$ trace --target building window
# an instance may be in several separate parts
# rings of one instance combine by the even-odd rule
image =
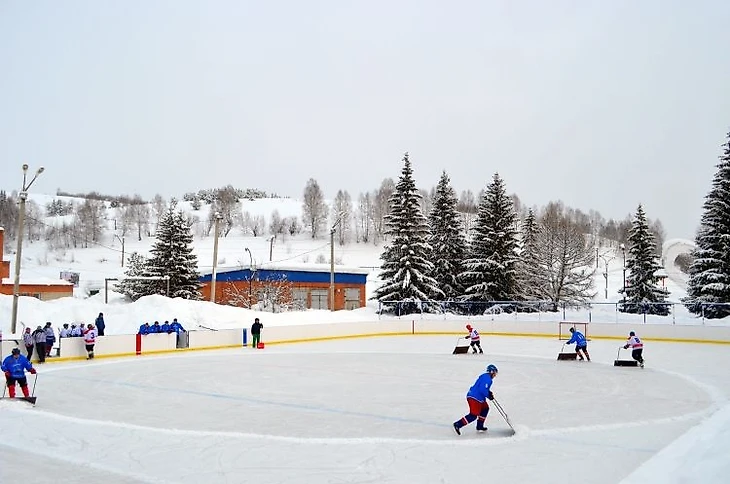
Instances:
[[[19,296],[33,297],[40,300],[42,299],[40,293],[25,293],[21,292],[20,291]]]
[[[345,288],[345,309],[350,310],[360,308],[360,294],[361,288]]]
[[[329,309],[328,304],[328,289],[311,289],[311,309]]]
[[[308,308],[307,300],[308,298],[308,290],[305,288],[294,288],[292,291],[292,302],[294,310],[303,310]]]

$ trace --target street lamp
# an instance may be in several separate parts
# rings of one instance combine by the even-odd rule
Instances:
[[[246,246],[245,250],[248,254],[250,259],[249,270],[249,295],[248,300],[249,308],[251,308],[252,302],[252,279],[253,275],[252,264],[252,255],[250,249]]]
[[[114,233],[114,237],[116,237],[121,243],[121,267],[124,267],[125,245],[125,242],[124,237],[120,237],[119,235],[115,234]]]
[[[27,192],[36,179],[45,170],[42,166],[37,170],[30,182],[26,184],[28,167],[29,168],[28,164],[22,164],[23,174],[23,182],[22,189],[19,195],[20,202],[19,207],[19,216],[15,267],[12,311],[11,322],[11,333],[15,334],[16,328],[19,296],[20,274],[22,243],[26,202],[28,194]]]
[[[337,219],[331,228],[330,233],[330,285],[329,289],[330,303],[330,310],[333,311],[335,310],[335,295],[334,272],[334,236],[337,228],[341,222],[343,214],[341,212]]]
[[[604,261],[605,267],[605,272],[603,273],[605,280],[605,299],[608,299],[608,266],[609,262],[616,258],[613,256],[609,256],[609,254],[604,254],[599,257]]]
[[[220,220],[222,220],[222,215],[218,212],[214,212],[214,241],[213,262],[211,280],[211,292],[210,301],[215,303],[216,285],[216,274],[218,254],[219,225]]]
[[[626,300],[626,247],[624,243],[620,243],[620,248],[623,254],[623,288],[622,292],[623,296],[623,304],[625,304]]]

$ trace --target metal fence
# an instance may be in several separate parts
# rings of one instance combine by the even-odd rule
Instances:
[[[378,306],[379,319],[384,317],[432,319],[499,320],[560,322],[558,321],[578,321],[602,323],[705,325],[730,325],[730,318],[716,318],[718,314],[726,313],[730,315],[730,303],[697,303],[698,314],[690,313],[685,304],[676,302],[654,303],[644,303],[632,306],[620,302],[594,302],[587,304],[556,303],[551,301],[395,301],[379,301]]]

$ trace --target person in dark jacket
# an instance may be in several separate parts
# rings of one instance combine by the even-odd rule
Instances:
[[[39,362],[44,364],[46,355],[46,333],[42,326],[38,326],[36,330],[31,333],[35,342],[35,348],[39,358]]]
[[[30,397],[27,385],[27,379],[25,375],[26,370],[32,374],[36,374],[36,370],[32,366],[29,360],[21,354],[19,348],[13,348],[11,355],[5,358],[0,367],[6,378],[6,384],[8,388],[10,398],[15,398],[16,391],[15,386],[17,382],[21,388],[24,397]]]
[[[95,327],[98,333],[98,336],[104,336],[105,334],[105,324],[103,314],[101,311],[95,321]]]
[[[257,317],[254,322],[251,328],[252,340],[252,344],[253,348],[258,348],[258,344],[260,341],[261,329],[263,328],[263,324],[261,323],[259,318]]]

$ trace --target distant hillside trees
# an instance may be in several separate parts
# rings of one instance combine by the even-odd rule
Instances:
[[[456,194],[450,183],[450,179],[444,170],[435,189],[432,206],[429,215],[430,234],[429,243],[432,250],[430,259],[434,265],[433,276],[442,292],[444,300],[457,300],[465,291],[458,277],[464,268],[462,264],[466,253],[466,240],[457,207],[458,201]]]
[[[628,239],[627,276],[624,300],[619,307],[620,311],[630,313],[640,313],[655,314],[664,316],[669,314],[669,306],[664,304],[668,293],[663,288],[659,287],[659,278],[656,273],[660,268],[656,258],[654,236],[649,227],[643,207],[639,204]],[[624,294],[623,288],[618,292]]]
[[[45,208],[46,212],[46,216],[50,217],[63,216],[69,215],[73,213],[74,205],[72,201],[65,202],[59,199],[55,199],[50,202],[46,204]]]
[[[210,204],[219,199],[221,191],[233,192],[236,199],[241,200],[245,199],[252,200],[264,198],[280,198],[275,194],[269,194],[262,190],[252,188],[240,189],[228,185],[227,187],[212,189],[202,189],[195,192],[188,192],[184,193],[182,200],[189,202],[194,202]]]
[[[476,218],[478,203],[478,201],[474,194],[471,190],[465,190],[461,192],[457,206],[457,209],[461,217],[464,233],[470,233],[473,227],[473,223]]]
[[[90,244],[94,244],[100,241],[105,231],[106,217],[106,207],[103,201],[88,198],[76,206],[74,223],[79,230],[83,248],[88,248]]]
[[[517,269],[517,221],[512,199],[507,195],[504,183],[500,176],[495,173],[480,202],[470,241],[469,248],[460,279],[465,288],[464,298],[469,301],[512,301],[518,299],[520,291],[518,284]]]
[[[585,227],[581,227],[561,203],[550,202],[539,219],[534,236],[534,247],[527,251],[529,269],[533,273],[526,282],[533,286],[526,289],[535,298],[553,303],[553,309],[557,311],[557,304],[561,302],[572,304],[584,304],[593,298],[594,271],[593,264],[595,258],[592,240],[585,232]]]
[[[15,238],[17,234],[18,218],[19,214],[18,201],[12,194],[8,195],[6,191],[0,189],[0,227],[4,228],[5,236],[4,234],[6,244],[10,238]]]
[[[430,234],[429,225],[421,210],[421,195],[415,185],[411,164],[407,152],[403,159],[403,167],[400,178],[390,199],[391,212],[385,219],[386,233],[390,238],[390,243],[384,247],[381,257],[381,276],[382,284],[376,289],[374,297],[383,303],[400,302],[398,306],[385,305],[386,310],[397,310],[399,314],[416,312],[422,308],[420,302],[443,298],[443,291],[439,288],[438,283],[432,276],[434,266],[429,259],[432,251],[428,241]]]
[[[689,277],[687,289],[687,296],[683,301],[690,312],[709,318],[722,318],[730,315],[730,305],[715,305],[711,303],[730,303],[730,131],[729,133],[712,182],[711,191],[706,195],[699,229],[695,239],[695,249],[692,253],[693,260],[689,268]]]
[[[371,242],[373,222],[372,224],[374,204],[373,203],[373,196],[369,193],[361,193],[358,198],[358,202],[354,217],[355,237],[356,242],[361,242],[366,243]]]
[[[391,214],[391,198],[396,188],[396,186],[392,178],[386,178],[381,182],[381,186],[375,191],[373,198],[372,222],[374,234],[374,243],[380,243],[385,237],[387,229],[386,218]]]
[[[322,230],[327,220],[328,212],[328,207],[325,201],[324,195],[317,181],[312,178],[306,184],[303,195],[303,222],[309,229],[313,239],[317,238]]]
[[[339,223],[336,228],[336,239],[341,246],[349,241],[352,229],[353,207],[350,194],[347,191],[339,190],[338,191],[332,204],[330,220],[333,226],[339,219]]]

